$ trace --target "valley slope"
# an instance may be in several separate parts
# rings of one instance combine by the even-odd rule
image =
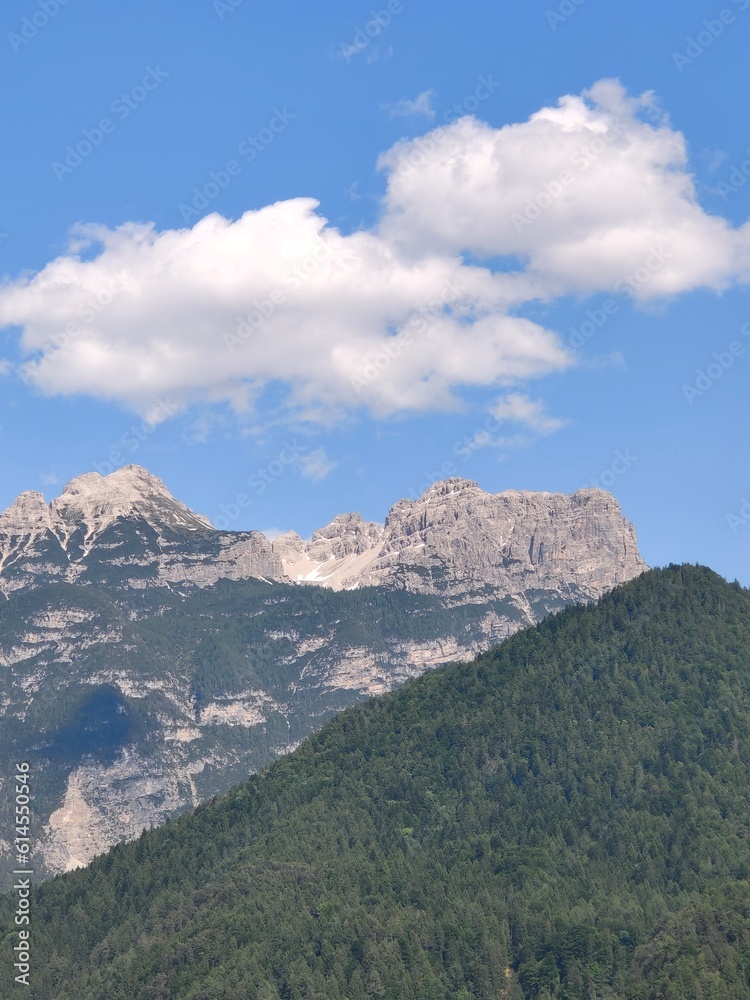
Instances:
[[[590,606],[568,608],[465,665],[448,666],[341,714],[290,755],[220,799],[96,860],[90,868],[44,883],[32,900],[35,997],[60,1000],[196,1000],[207,997],[423,1000],[533,1000],[693,1000],[750,999],[750,594],[701,567],[672,567],[644,574]],[[2,925],[10,929],[13,899],[6,899]],[[0,984],[0,998],[14,994],[8,975]]]
[[[493,495],[460,478],[432,485],[419,500],[395,503],[383,525],[365,521],[357,514],[340,515],[306,542],[292,532],[271,541],[259,532],[219,531],[172,496],[162,481],[138,466],[128,466],[104,478],[95,472],[74,479],[50,505],[37,493],[23,493],[0,519],[0,707],[0,774],[9,775],[16,760],[28,760],[35,771],[36,871],[41,875],[87,864],[97,853],[221,791],[290,749],[348,704],[388,690],[434,666],[475,654],[568,603],[588,601],[645,570],[632,529],[612,496],[596,489],[568,495],[511,491]],[[10,859],[8,796],[0,798],[0,856]]]

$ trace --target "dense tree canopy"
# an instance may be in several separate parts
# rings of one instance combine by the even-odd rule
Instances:
[[[31,997],[61,1000],[208,1000],[212,998],[315,1000],[506,998],[641,1000],[746,1000],[750,991],[750,594],[699,567],[672,567],[642,575],[593,606],[568,609],[467,664],[447,667],[337,717],[295,752],[224,796],[97,860],[90,868],[42,884],[33,898]],[[2,909],[6,963],[14,940],[10,898]],[[7,972],[0,980],[0,998],[17,990]]]

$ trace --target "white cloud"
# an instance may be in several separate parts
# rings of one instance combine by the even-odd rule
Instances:
[[[566,368],[572,361],[554,332],[513,313],[532,300],[625,287],[641,301],[704,287],[719,289],[750,277],[750,225],[737,229],[701,209],[688,168],[684,137],[656,116],[652,97],[630,98],[616,81],[603,81],[580,96],[567,96],[523,122],[497,129],[470,117],[398,144],[379,160],[387,175],[387,190],[378,227],[346,235],[328,224],[309,197],[279,202],[230,221],[214,213],[189,228],[159,232],[151,225],[83,226],[75,233],[70,249],[39,272],[0,284],[0,324],[22,327],[23,377],[46,394],[85,394],[118,402],[146,415],[154,412],[155,400],[168,399],[175,410],[193,403],[227,403],[254,418],[268,386],[284,386],[286,417],[326,421],[363,406],[378,416],[456,406],[458,392],[468,387],[506,386]],[[497,258],[507,258],[507,268],[497,269]]]
[[[335,468],[338,463],[330,460],[326,452],[325,448],[321,447],[309,453],[301,455],[297,463],[302,477],[316,481],[322,481]]]
[[[48,394],[82,393],[118,401],[143,412],[159,397],[178,403],[227,401],[239,412],[252,408],[266,384],[280,381],[288,385],[288,408],[308,417],[365,405],[378,414],[452,406],[454,387],[530,377],[565,367],[569,360],[554,334],[531,322],[506,314],[511,291],[504,276],[464,264],[458,257],[428,255],[408,260],[373,233],[359,232],[346,237],[325,223],[311,199],[293,199],[247,213],[235,222],[210,214],[191,229],[157,232],[152,226],[132,224],[118,228],[88,227],[76,234],[78,251],[99,244],[99,252],[82,259],[72,252],[51,262],[40,273],[0,287],[0,323],[23,325],[22,347],[33,357],[24,367],[25,377]],[[358,383],[358,376],[398,339],[402,357],[378,378]]]
[[[417,139],[400,142],[379,160],[389,177],[381,234],[389,243],[410,250],[416,257],[428,250],[452,254],[468,251],[483,257],[503,256],[523,262],[528,291],[545,297],[612,289],[624,281],[638,300],[670,295],[701,287],[719,289],[750,277],[750,226],[735,229],[723,218],[706,214],[698,203],[692,177],[688,170],[685,139],[662,119],[656,122],[652,95],[630,99],[617,81],[602,81],[581,96],[564,96],[555,108],[543,108],[526,122],[496,129],[469,116]],[[639,268],[647,271],[642,280],[628,281]]]
[[[433,103],[434,92],[431,90],[425,90],[412,100],[404,99],[398,101],[391,104],[381,105],[381,108],[388,111],[392,117],[401,117],[424,116],[434,120],[435,114]]]
[[[489,408],[491,415],[500,422],[509,422],[521,425],[528,428],[537,434],[546,436],[566,426],[567,421],[563,419],[550,417],[545,412],[545,407],[542,401],[533,399],[522,393],[511,393],[495,400]]]

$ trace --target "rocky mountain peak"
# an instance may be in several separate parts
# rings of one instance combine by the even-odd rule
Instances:
[[[129,465],[106,476],[94,472],[75,477],[48,506],[40,492],[22,493],[0,516],[0,570],[4,592],[51,579],[76,580],[80,578],[100,581],[121,574],[135,586],[146,586],[146,580],[183,579],[190,574],[183,563],[199,561],[202,554],[193,551],[197,545],[209,549],[212,561],[219,562],[217,533],[207,518],[195,513],[171,495],[164,483],[139,465]],[[262,540],[238,537],[237,555],[244,571],[250,563],[260,577],[270,564],[277,573],[281,568],[273,559],[269,565],[270,546]]]
[[[19,531],[31,530],[41,527],[50,527],[50,511],[43,495],[36,491],[25,491],[18,496],[7,509],[0,514],[0,531],[14,530]]]
[[[468,490],[477,490],[483,493],[476,482],[460,477],[452,477],[448,479],[434,482],[425,492],[419,500],[427,500],[433,497],[440,496],[448,496],[463,493]]]
[[[259,579],[314,584],[338,590],[367,586],[386,586],[458,599],[489,588],[500,598],[530,591],[550,591],[572,599],[595,597],[646,569],[639,555],[633,526],[623,518],[617,500],[604,490],[584,489],[572,495],[510,490],[491,495],[471,480],[457,477],[433,483],[417,500],[403,499],[391,507],[384,525],[365,520],[358,512],[339,514],[306,541],[291,531],[271,541],[258,532],[216,531],[207,520],[174,498],[161,480],[138,465],[129,465],[105,477],[93,472],[75,478],[48,507],[40,493],[23,493],[0,518],[0,571],[4,588],[13,589],[52,577],[70,580],[121,581],[120,585],[141,587],[185,582],[207,587],[221,579]]]
[[[128,465],[106,476],[93,472],[82,475],[69,482],[63,492],[50,506],[53,518],[64,522],[66,526],[85,525],[89,535],[98,535],[119,518],[142,517],[158,530],[162,526],[192,530],[213,530],[210,520],[195,513],[173,497],[161,479],[137,465]]]
[[[384,530],[382,525],[372,522],[366,522],[359,513],[348,513],[336,516],[328,525],[313,532],[307,551],[311,558],[319,560],[330,558],[339,558],[349,555],[359,556],[371,549],[382,541]]]

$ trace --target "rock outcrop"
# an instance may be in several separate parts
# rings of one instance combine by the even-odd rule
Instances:
[[[0,517],[0,585],[5,592],[48,580],[115,583],[136,588],[174,584],[212,585],[221,579],[246,579],[313,584],[339,589],[384,586],[457,598],[487,588],[504,596],[549,589],[574,599],[596,597],[647,568],[639,554],[633,526],[623,518],[617,500],[603,490],[585,489],[571,495],[509,491],[491,495],[469,480],[455,478],[433,484],[417,501],[401,500],[391,508],[384,525],[364,521],[358,513],[340,514],[306,541],[291,531],[270,542],[262,533],[219,531],[172,496],[161,480],[133,464],[105,477],[92,473],[78,477],[48,506],[39,492],[23,493]]]
[[[195,513],[173,497],[160,479],[139,466],[129,465],[107,476],[91,473],[75,478],[48,507],[40,493],[22,493],[0,517],[0,587],[6,592],[56,579],[68,582],[106,583],[139,588],[183,582],[207,587],[221,579],[282,578],[284,569],[261,532],[217,532],[206,517]]]
[[[0,716],[0,777],[12,773],[14,760],[28,760],[37,779],[33,821],[36,832],[35,869],[45,875],[88,863],[99,852],[223,790],[294,747],[335,712],[370,695],[382,693],[439,664],[471,656],[571,602],[591,600],[644,570],[633,528],[610,493],[588,489],[569,495],[509,491],[491,495],[464,478],[435,483],[417,500],[396,502],[382,525],[343,513],[306,541],[293,531],[271,541],[260,533],[219,531],[172,496],[161,480],[135,465],[103,477],[94,473],[75,478],[50,505],[38,492],[22,493],[0,517]],[[0,828],[12,829],[11,797],[0,795]],[[0,852],[10,873],[11,842],[0,838]]]
[[[456,598],[488,588],[503,595],[517,595],[529,590],[553,590],[576,599],[595,598],[646,569],[638,550],[634,526],[624,519],[616,499],[604,490],[584,489],[571,495],[509,491],[490,495],[472,481],[455,478],[433,484],[418,501],[402,500],[391,508],[384,527],[363,521],[358,514],[340,515],[325,528],[316,531],[306,546],[297,535],[282,535],[272,545],[291,581],[310,582],[341,589],[370,585],[396,587],[417,593],[434,593]]]

